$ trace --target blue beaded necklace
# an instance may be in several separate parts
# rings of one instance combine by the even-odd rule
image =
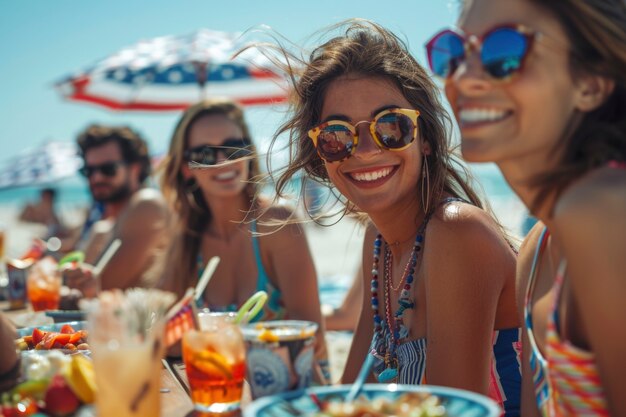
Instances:
[[[421,227],[416,237],[409,260],[398,286],[394,288],[392,284],[392,268],[393,256],[388,244],[385,243],[383,283],[385,306],[385,320],[381,316],[379,310],[378,290],[379,286],[379,263],[382,246],[382,237],[379,233],[374,241],[371,289],[371,302],[374,326],[373,353],[384,361],[384,369],[377,376],[379,382],[390,382],[396,379],[398,375],[398,363],[396,350],[400,342],[408,336],[408,331],[403,322],[404,311],[414,307],[414,303],[410,298],[410,292],[414,277],[418,254],[422,249],[423,236]],[[391,296],[392,292],[401,289],[398,300],[398,310],[392,315]]]

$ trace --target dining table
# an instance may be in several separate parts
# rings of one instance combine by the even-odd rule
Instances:
[[[185,371],[184,363],[180,357],[167,357],[162,360],[160,396],[161,404],[161,417],[193,417],[208,416],[209,414],[194,411],[194,406],[190,394],[190,390]],[[23,324],[23,320],[18,320],[18,318],[22,318],[32,312],[29,307],[18,309],[10,309],[8,301],[0,301],[0,311],[13,322],[18,321],[17,326],[28,327]],[[251,402],[251,398],[249,386],[245,382],[243,396],[241,404],[244,407]],[[241,415],[241,409],[240,411],[229,414],[228,417],[237,417]]]

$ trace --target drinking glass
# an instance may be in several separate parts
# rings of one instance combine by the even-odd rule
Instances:
[[[60,292],[62,284],[62,277],[53,258],[45,257],[29,268],[27,278],[27,295],[34,311],[57,310],[59,306],[60,298]]]
[[[96,406],[97,416],[133,417],[159,416],[161,411],[160,398],[160,381],[162,366],[161,360],[164,355],[163,331],[164,323],[159,319],[163,317],[165,308],[161,308],[149,299],[159,298],[158,290],[132,289],[136,294],[134,302],[129,302],[128,289],[125,297],[117,293],[112,294],[113,300],[107,300],[108,292],[102,293],[96,306],[91,306],[88,311],[88,327],[97,389]],[[162,302],[163,306],[170,305],[173,299]],[[140,305],[140,298],[144,299],[145,305]]]
[[[234,323],[235,313],[214,313],[200,312],[199,317],[199,330],[190,330],[185,333],[182,340],[183,357],[192,397],[196,410],[209,413],[226,413],[234,411],[240,407],[246,366],[245,361],[245,348],[243,338],[239,326]]]
[[[315,336],[318,326],[315,322],[295,320],[282,320],[265,322],[245,325],[241,327],[246,346],[247,372],[247,380],[250,385],[253,399],[264,396],[277,394],[291,390],[307,388],[312,382]]]

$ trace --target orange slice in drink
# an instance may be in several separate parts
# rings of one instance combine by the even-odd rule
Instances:
[[[196,352],[193,358],[193,365],[204,373],[211,375],[218,375],[223,376],[229,379],[233,379],[233,373],[230,365],[222,355],[212,351],[203,351],[199,352]]]

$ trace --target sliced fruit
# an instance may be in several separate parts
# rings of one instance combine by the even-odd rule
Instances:
[[[60,333],[67,334],[72,334],[76,332],[72,326],[68,324],[65,324],[61,327],[60,332]]]
[[[46,392],[45,397],[46,411],[55,416],[65,416],[73,413],[79,408],[79,399],[70,388],[66,381],[62,376],[57,374],[51,380]]]
[[[22,397],[32,397],[40,400],[44,397],[49,381],[48,379],[41,379],[39,380],[31,380],[23,382],[18,385],[13,389],[13,393],[17,393]]]
[[[79,251],[73,251],[75,252],[71,252],[59,260],[58,267],[60,268],[66,264],[71,263],[79,264],[83,262],[84,260],[85,255],[83,252]],[[71,265],[74,266],[76,265]]]
[[[193,365],[206,374],[218,374],[226,376],[228,379],[232,379],[233,375],[231,367],[223,356],[211,351],[203,351],[195,353],[193,361]]]
[[[34,328],[36,329],[33,329],[32,338],[33,344],[36,345],[40,343],[43,339],[46,333],[38,328]]]
[[[88,404],[94,402],[95,392],[96,391],[95,376],[92,361],[80,354],[72,355],[72,360],[70,365],[64,373],[64,377],[71,389],[82,402]]]

